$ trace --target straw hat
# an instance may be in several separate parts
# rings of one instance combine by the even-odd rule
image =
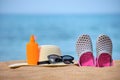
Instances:
[[[39,46],[40,51],[39,56],[39,62],[44,61],[48,61],[48,55],[55,54],[61,56],[62,56],[61,51],[59,47],[55,45],[43,45]],[[42,64],[40,65],[47,66],[64,66],[68,64],[66,64],[62,62],[63,63],[50,64]]]

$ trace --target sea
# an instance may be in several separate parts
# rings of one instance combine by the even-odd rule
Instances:
[[[62,53],[62,55],[70,55],[74,57],[76,61],[77,59],[78,61],[78,55],[76,52],[76,50],[75,45],[78,37],[83,34],[87,34],[90,35],[92,41],[93,49],[93,53],[96,58],[96,41],[97,37],[101,34],[105,34],[109,36],[111,38],[113,45],[113,47],[112,56],[114,60],[120,60],[120,14],[0,14],[0,61],[5,61],[22,60],[26,60],[26,45],[29,41],[31,35],[35,35],[36,39],[36,42],[40,45],[38,46],[45,45],[55,45],[59,47]]]

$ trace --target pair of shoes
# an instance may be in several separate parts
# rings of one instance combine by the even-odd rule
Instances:
[[[97,54],[96,59],[94,59],[92,46],[92,42],[90,36],[85,34],[83,35],[81,35],[78,39],[76,43],[76,51],[79,57],[79,58],[78,62],[79,66],[90,66],[103,67],[112,66],[112,61],[113,63],[112,56],[112,42],[110,38],[106,35],[102,34],[104,35],[100,35],[97,39],[96,44],[96,50]]]

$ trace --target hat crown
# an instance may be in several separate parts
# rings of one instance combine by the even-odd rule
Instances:
[[[54,45],[41,45],[40,47],[39,45],[40,51],[39,55],[40,53],[39,60],[40,61],[47,61],[48,59],[48,55],[55,54],[61,56],[61,51],[59,47]]]

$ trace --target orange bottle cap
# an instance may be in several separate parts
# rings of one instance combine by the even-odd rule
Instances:
[[[33,34],[30,38],[30,42],[35,42],[35,38]]]

